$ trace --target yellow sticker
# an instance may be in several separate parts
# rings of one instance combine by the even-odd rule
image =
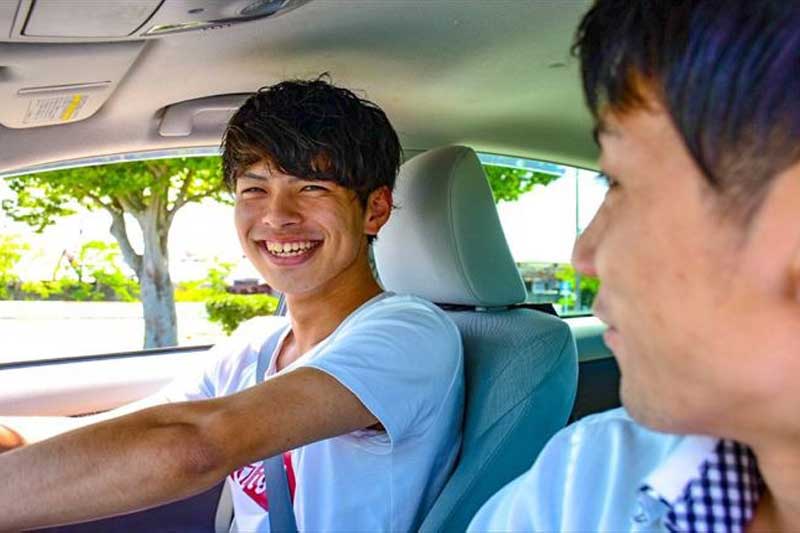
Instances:
[[[27,109],[22,122],[27,125],[39,125],[56,124],[78,119],[81,111],[88,100],[89,95],[85,93],[78,94],[67,94],[51,96],[43,96],[34,98],[29,101]]]
[[[70,120],[78,109],[82,106],[85,96],[80,94],[78,94],[73,96],[70,102],[68,103],[61,116],[61,121],[66,121]]]

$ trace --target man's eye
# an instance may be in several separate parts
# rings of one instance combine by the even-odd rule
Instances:
[[[604,184],[610,189],[616,188],[620,184],[617,180],[611,176],[605,173],[601,173],[596,177],[600,182]]]
[[[325,191],[328,190],[324,187],[317,185],[306,185],[300,190],[305,191]]]
[[[264,192],[262,188],[258,187],[249,187],[247,188],[243,188],[240,192],[241,195],[248,194],[259,193]]]

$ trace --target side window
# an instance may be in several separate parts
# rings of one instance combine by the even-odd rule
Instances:
[[[209,345],[233,330],[241,322],[254,316],[272,314],[278,298],[243,257],[233,224],[232,197],[222,183],[219,157],[191,152],[162,154],[170,158],[152,159],[153,154],[143,154],[139,160],[116,162],[88,161],[89,166],[35,169],[0,177],[0,336],[0,364],[33,360],[125,352],[164,347]]]
[[[569,261],[576,238],[588,224],[601,204],[607,188],[595,172],[554,163],[489,154],[479,154],[491,186],[505,235],[528,292],[528,301],[532,303],[552,303],[561,316],[569,316],[590,314],[593,301],[599,287],[598,279],[577,274]]]

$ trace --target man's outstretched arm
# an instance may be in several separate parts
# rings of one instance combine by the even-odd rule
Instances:
[[[143,509],[196,494],[212,486],[238,467],[296,447],[372,425],[377,420],[352,393],[331,376],[314,369],[298,369],[237,394],[218,399],[163,405],[92,425],[0,455],[0,530],[14,530],[81,521]]]
[[[82,427],[121,416],[150,407],[166,403],[168,400],[160,392],[145,398],[102,413],[78,417],[60,416],[0,416],[0,453],[25,445],[34,443]]]

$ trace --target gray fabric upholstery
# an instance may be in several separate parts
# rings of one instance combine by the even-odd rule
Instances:
[[[466,395],[464,433],[461,454],[457,467],[420,528],[424,532],[463,531],[483,503],[503,486],[529,468],[548,439],[566,423],[574,401],[577,379],[577,354],[573,337],[567,324],[556,317],[529,309],[516,309],[502,312],[454,312],[448,313],[460,329],[464,343]]]
[[[475,153],[467,147],[451,146],[420,154],[402,166],[395,195],[396,211],[380,234],[374,251],[379,275],[386,289],[422,296],[439,304],[460,304],[470,310],[448,312],[460,330],[464,344],[466,395],[463,443],[457,466],[420,527],[423,532],[463,531],[480,506],[505,484],[529,468],[546,441],[566,423],[574,400],[577,381],[577,353],[570,329],[560,318],[532,310],[506,307],[524,301],[526,292],[506,243],[485,174]]]
[[[474,151],[464,146],[447,146],[423,153],[406,162],[401,168],[395,191],[395,203],[398,207],[380,233],[374,248],[376,262],[382,282],[396,292],[422,294],[432,301],[486,307],[511,305],[524,301],[526,297],[525,288],[507,245],[485,173]]]

